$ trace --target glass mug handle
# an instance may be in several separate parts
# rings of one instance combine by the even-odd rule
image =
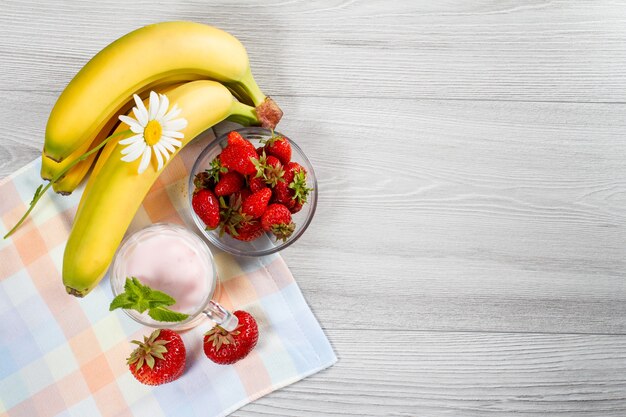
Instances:
[[[208,318],[227,331],[231,331],[235,330],[238,325],[238,318],[218,303],[211,300],[208,304],[206,308],[203,312]]]

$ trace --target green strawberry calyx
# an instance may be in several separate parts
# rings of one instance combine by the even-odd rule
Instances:
[[[220,216],[222,220],[219,226],[219,236],[222,237],[226,231],[233,236],[239,236],[239,232],[236,230],[242,225],[248,223],[256,223],[252,216],[242,212],[242,200],[241,195],[238,195],[231,204],[226,204],[224,198],[220,196],[220,205],[221,209]]]
[[[271,137],[270,137],[266,139],[262,139],[261,138],[260,143],[267,146],[273,146],[275,142],[282,140],[286,140],[285,136],[277,135],[275,134],[274,130],[271,130]]]
[[[298,201],[298,203],[302,204],[306,203],[309,193],[314,189],[307,186],[306,177],[306,172],[301,170],[296,172],[295,172],[293,181],[287,186],[294,191],[293,199]]]
[[[228,169],[222,165],[220,159],[216,157],[212,161],[209,168],[205,171],[216,183],[219,182],[220,176],[220,174],[228,172]]]
[[[137,344],[138,346],[131,354],[127,361],[128,365],[136,364],[136,370],[139,371],[145,362],[152,370],[155,363],[155,358],[163,360],[166,358],[162,355],[168,351],[165,345],[170,342],[170,340],[158,339],[160,332],[160,328],[151,333],[150,337],[144,336],[143,342],[134,339],[131,343]]]
[[[206,331],[205,336],[208,336],[207,342],[211,342],[214,349],[215,347],[215,352],[218,352],[223,345],[229,345],[235,343],[234,336],[240,335],[240,331],[238,329],[243,325],[239,324],[234,330],[230,332],[221,327],[222,326],[217,325],[207,332]]]
[[[284,182],[283,175],[284,177],[285,172],[281,165],[274,166],[267,163],[267,156],[264,150],[262,154],[258,159],[252,160],[257,170],[255,178],[263,178],[266,184],[274,188],[278,182]]]
[[[280,240],[285,241],[292,235],[295,230],[296,225],[292,222],[288,223],[284,223],[276,224],[272,225],[271,230],[275,237]]]

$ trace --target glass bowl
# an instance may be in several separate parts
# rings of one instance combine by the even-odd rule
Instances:
[[[304,232],[310,224],[315,212],[317,201],[317,182],[312,165],[300,147],[285,135],[275,130],[275,134],[285,137],[290,143],[292,150],[292,156],[291,160],[296,162],[307,170],[307,186],[313,189],[309,195],[307,201],[299,212],[292,215],[292,220],[296,224],[296,228],[292,235],[285,241],[277,239],[270,233],[265,233],[260,237],[249,242],[240,241],[225,233],[220,238],[219,229],[207,231],[206,226],[193,210],[191,202],[195,188],[194,183],[194,177],[199,173],[209,168],[211,162],[227,145],[227,133],[219,137],[207,146],[198,157],[193,166],[188,183],[189,210],[196,225],[202,234],[216,247],[232,254],[242,256],[265,256],[279,251],[294,243]],[[257,127],[251,127],[235,130],[256,147],[263,146],[260,141],[270,138],[273,133],[269,130]]]

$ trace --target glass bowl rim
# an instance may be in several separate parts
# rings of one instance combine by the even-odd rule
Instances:
[[[217,266],[212,252],[210,248],[202,238],[188,228],[178,224],[166,222],[158,222],[143,227],[124,237],[117,249],[114,256],[109,273],[109,280],[112,293],[115,298],[118,294],[114,284],[114,275],[116,271],[120,254],[125,245],[139,234],[153,228],[165,227],[176,231],[185,233],[192,239],[197,241],[203,245],[201,247],[208,256],[208,261],[212,268],[213,273],[211,287],[205,296],[199,308],[185,320],[178,322],[163,322],[163,324],[151,323],[145,321],[138,317],[141,313],[126,309],[121,309],[125,314],[138,323],[153,328],[177,328],[184,327],[200,317],[205,309],[210,300],[212,300],[218,287],[218,279]]]

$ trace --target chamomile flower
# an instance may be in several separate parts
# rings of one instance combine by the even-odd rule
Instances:
[[[138,169],[139,174],[143,173],[148,167],[154,154],[157,162],[157,171],[161,170],[165,162],[169,160],[170,154],[174,153],[177,147],[181,147],[184,134],[180,131],[187,126],[187,120],[183,118],[177,118],[182,111],[176,104],[169,110],[169,99],[163,94],[157,94],[152,90],[147,110],[138,94],[133,95],[136,105],[132,110],[135,118],[123,115],[119,116],[120,121],[128,125],[134,135],[118,142],[126,147],[122,150],[122,161],[129,162],[141,159]]]

